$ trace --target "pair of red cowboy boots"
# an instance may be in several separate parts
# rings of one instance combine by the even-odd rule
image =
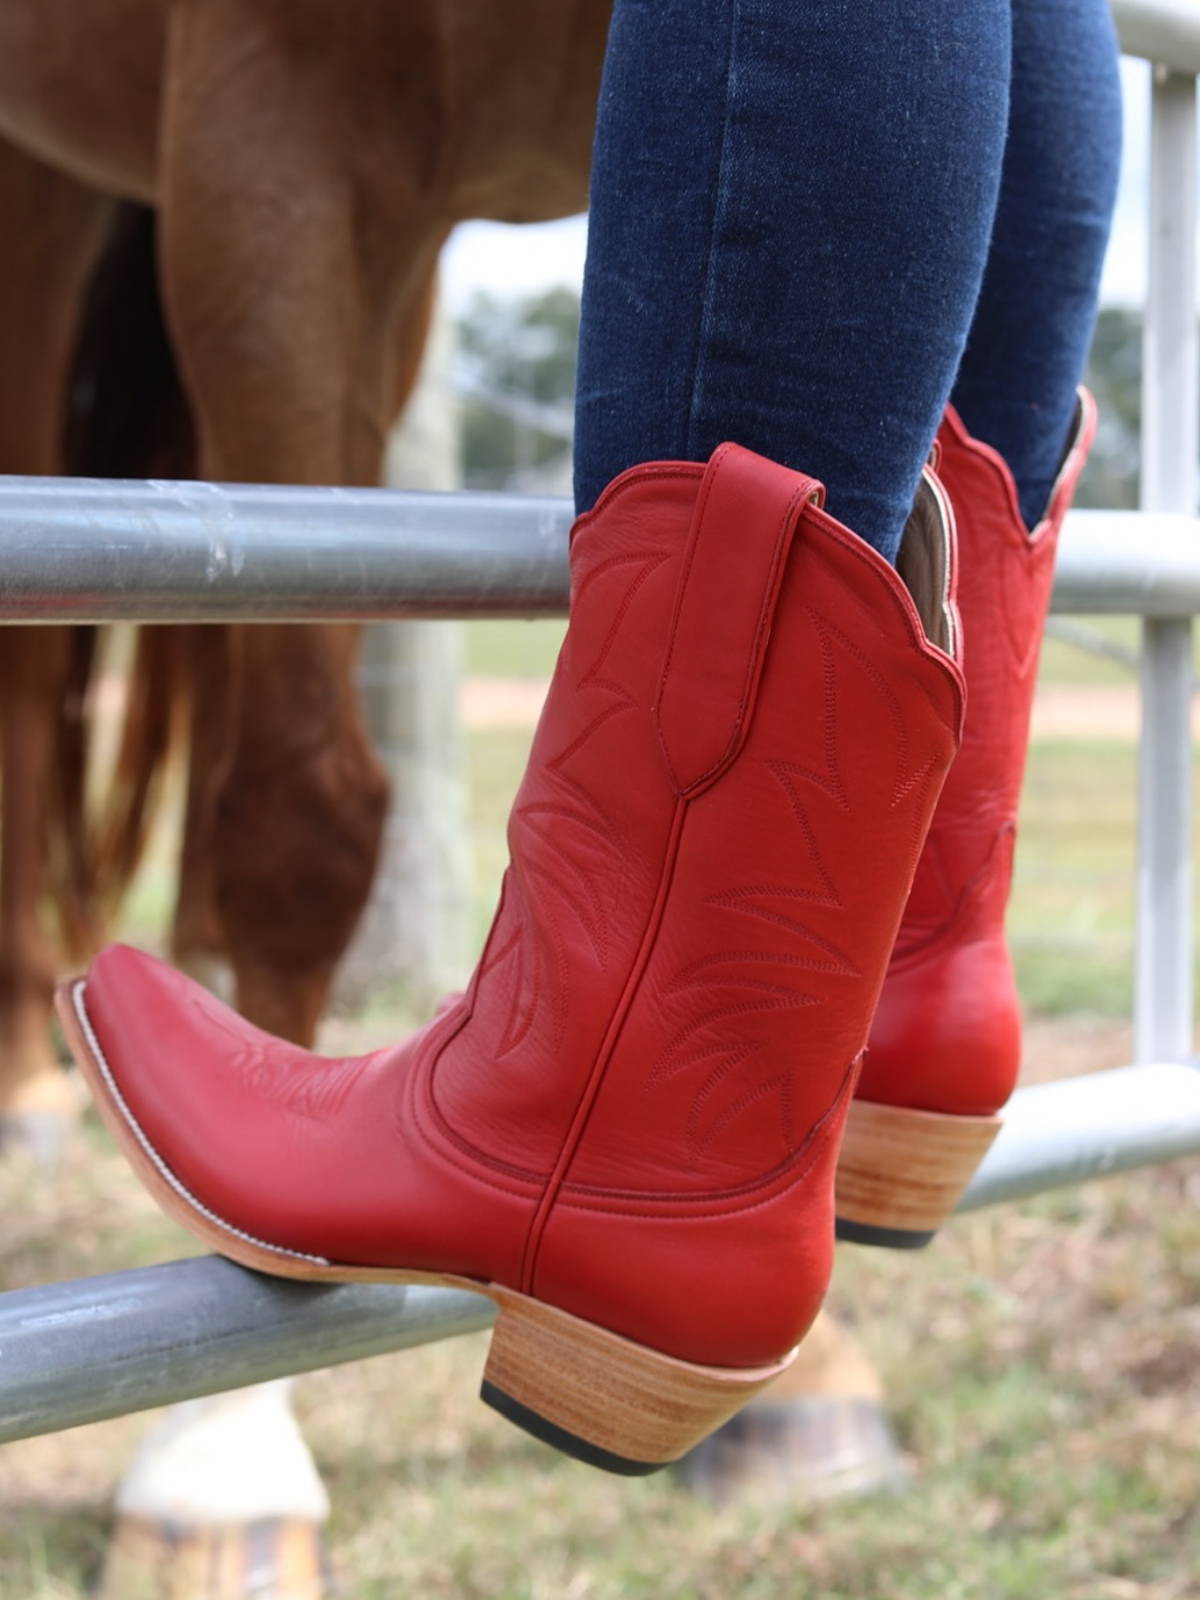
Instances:
[[[782,1369],[818,1310],[832,1267],[835,1203],[843,1231],[888,1242],[915,1243],[951,1208],[1016,1073],[1016,1014],[1001,925],[1033,669],[1058,527],[1092,427],[1088,401],[1048,517],[1031,539],[1021,526],[1004,466],[947,418],[940,466],[962,528],[972,716],[956,766],[964,709],[951,516],[936,476],[924,475],[895,570],[823,511],[819,484],[730,445],[703,466],[661,462],[623,474],[571,533],[571,620],[508,829],[511,858],[491,932],[468,991],[411,1039],[363,1058],[324,1060],[255,1030],[172,969],[125,947],[108,948],[58,999],[67,1036],[115,1135],[162,1206],[215,1249],[255,1269],[318,1281],[361,1279],[450,1283],[483,1291],[499,1307],[482,1392],[506,1416],[564,1450],[613,1471],[647,1472],[683,1454]]]

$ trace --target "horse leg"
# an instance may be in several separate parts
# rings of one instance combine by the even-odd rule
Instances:
[[[433,225],[388,232],[374,196],[364,197],[327,129],[330,88],[352,102],[354,86],[328,82],[322,52],[287,53],[287,28],[243,42],[246,72],[229,72],[220,33],[231,24],[228,8],[217,0],[173,18],[169,48],[161,211],[164,290],[169,319],[197,416],[204,474],[217,479],[342,484],[379,482],[386,427],[391,418],[404,325],[423,321],[441,231]],[[358,628],[264,624],[230,631],[230,753],[213,771],[203,803],[211,821],[213,895],[234,972],[238,1007],[263,1028],[309,1042],[335,967],[361,914],[374,872],[386,803],[386,779],[364,731],[354,684]],[[401,274],[392,258],[415,264]]]
[[[3,774],[3,816],[0,825],[0,1129],[28,1140],[54,1139],[75,1102],[49,1044],[49,1015],[57,961],[38,916],[46,857],[45,818],[55,750],[55,731],[62,714],[71,653],[71,630],[63,626],[0,628],[0,768]],[[59,471],[61,431],[78,310],[92,266],[103,244],[112,210],[109,203],[5,143],[0,143],[0,233],[5,239],[3,281],[0,296],[0,471],[38,475]]]
[[[189,778],[171,948],[175,959],[214,988],[225,987],[225,962],[232,968],[235,1003],[243,1013],[274,1033],[311,1043],[337,960],[348,943],[369,892],[386,801],[386,782],[361,725],[354,680],[359,630],[339,627],[244,628],[206,629],[192,658],[204,668],[192,714]]]
[[[203,472],[214,478],[329,483],[379,481],[386,406],[377,400],[394,380],[383,350],[397,323],[360,312],[352,251],[347,264],[344,226],[334,250],[323,249],[322,218],[308,218],[298,237],[280,223],[320,187],[301,161],[315,136],[302,103],[297,125],[246,143],[229,131],[246,127],[241,107],[223,103],[237,76],[218,73],[219,82],[185,82],[172,73],[163,168],[162,259],[168,317],[198,421]],[[205,634],[196,644],[207,660],[197,709],[175,945],[185,955],[223,945],[233,962],[240,1008],[269,1028],[302,1040],[311,1036],[332,968],[367,896],[383,819],[386,787],[360,722],[352,679],[357,629],[249,627]],[[153,1524],[166,1523],[165,1539],[179,1539],[180,1511],[197,1546],[214,1562],[254,1538],[241,1509],[222,1528],[191,1506],[157,1518],[145,1498],[129,1524],[141,1552],[134,1567],[149,1573],[159,1543]],[[185,14],[171,49],[194,67],[208,59],[205,22],[231,16],[218,0]],[[247,85],[254,103],[275,107],[293,104],[288,82]],[[300,1585],[276,1578],[280,1597],[316,1594],[320,1561],[313,1558]],[[286,156],[290,169],[264,180],[246,149]],[[119,1533],[104,1594],[129,1592]],[[319,1554],[319,1510],[309,1508],[307,1550]],[[178,1426],[206,1430],[208,1412],[192,1411]],[[293,1565],[304,1512],[290,1512]],[[279,1426],[283,1395],[272,1389],[269,1402]]]
[[[213,882],[239,1010],[264,1028],[303,1043],[313,1039],[335,967],[354,932],[374,875],[387,800],[387,782],[362,725],[355,686],[357,628],[244,630],[233,662],[238,698],[233,750],[212,809]]]
[[[683,1458],[676,1468],[676,1479],[692,1492],[721,1506],[742,1505],[803,1507],[828,1500],[899,1489],[905,1481],[905,1467],[887,1418],[881,1377],[847,1327],[824,1308],[800,1347],[794,1364],[779,1380]]]
[[[213,881],[212,802],[222,780],[222,768],[229,742],[229,629],[218,624],[187,628],[184,644],[186,678],[190,688],[187,783],[178,864],[177,888],[169,948],[174,962],[215,993],[232,1002],[227,955],[217,908]]]

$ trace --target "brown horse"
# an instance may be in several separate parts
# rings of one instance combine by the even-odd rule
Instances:
[[[378,483],[386,432],[413,381],[427,327],[439,249],[460,219],[543,220],[584,208],[592,124],[609,0],[0,0],[0,472],[35,474],[64,471],[322,484]],[[383,778],[363,733],[352,681],[357,635],[353,627],[142,629],[128,735],[109,818],[94,836],[82,827],[84,691],[93,635],[63,627],[0,629],[0,1116],[56,1110],[63,1092],[46,1033],[56,953],[38,918],[49,875],[75,938],[86,941],[135,857],[150,758],[164,752],[181,685],[190,688],[191,759],[173,949],[180,960],[220,954],[232,964],[239,1007],[265,1027],[309,1043],[332,973],[370,889],[385,801]],[[140,318],[160,298],[167,331],[159,346]],[[150,233],[129,202],[154,212],[154,270],[147,272]],[[117,1548],[109,1593],[128,1593]]]
[[[379,480],[384,436],[412,380],[427,326],[438,251],[460,219],[541,220],[584,208],[591,131],[610,0],[12,0],[0,3],[0,335],[0,471],[48,474],[63,470],[62,425],[82,308],[123,202],[135,201],[157,214],[157,282],[195,431],[199,476],[228,481],[371,485]],[[371,883],[384,804],[384,783],[361,726],[352,684],[356,634],[352,627],[262,626],[191,630],[175,648],[193,683],[190,780],[173,948],[179,959],[219,950],[232,963],[239,1006],[263,1026],[306,1042]],[[80,641],[71,628],[0,629],[0,764],[3,774],[3,833],[0,839],[0,1112],[43,1104],[57,1093],[45,1028],[55,957],[37,919],[47,860],[67,860],[78,903],[91,889],[80,832],[67,850],[44,830],[58,788],[64,720],[78,728]]]

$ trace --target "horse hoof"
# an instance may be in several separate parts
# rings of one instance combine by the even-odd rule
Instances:
[[[289,1404],[291,1380],[276,1381],[172,1406],[143,1440],[117,1491],[115,1528],[96,1600],[289,1600],[321,1600],[332,1591],[322,1529],[329,1502]]]
[[[721,1506],[745,1500],[787,1499],[802,1504],[899,1488],[905,1475],[899,1452],[880,1402],[862,1397],[773,1398],[769,1393],[750,1404],[684,1458],[675,1471],[683,1486]]]
[[[885,1413],[882,1381],[854,1338],[827,1310],[822,1310],[787,1372],[739,1413],[691,1452],[675,1469],[684,1486],[718,1504],[773,1498],[813,1502],[898,1487],[906,1474]]]
[[[47,1073],[25,1084],[0,1107],[0,1158],[19,1154],[39,1168],[52,1168],[60,1159],[67,1141],[78,1125],[86,1098],[78,1077],[55,1066]]]
[[[205,1525],[121,1515],[117,1521],[95,1600],[163,1600],[246,1600],[323,1600],[333,1592],[327,1557],[319,1524],[303,1518],[273,1518],[255,1522]]]

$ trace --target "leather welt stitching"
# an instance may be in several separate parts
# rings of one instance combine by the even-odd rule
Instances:
[[[134,1115],[119,1087],[88,1016],[84,1002],[85,980],[79,980],[71,989],[72,1005],[94,1061],[102,1076],[111,1099],[145,1155],[163,1181],[198,1214],[230,1236],[284,1258],[326,1267],[332,1264],[327,1258],[279,1246],[240,1229],[202,1203],[178,1177],[162,1158]]]

